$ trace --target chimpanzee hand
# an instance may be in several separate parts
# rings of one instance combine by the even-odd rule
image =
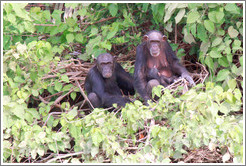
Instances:
[[[148,75],[151,79],[155,79],[159,80],[160,78],[158,72],[159,72],[157,68],[151,68],[148,73]]]
[[[187,73],[184,73],[180,76],[183,78],[187,79],[190,84],[190,85],[195,86],[196,85],[191,76]]]

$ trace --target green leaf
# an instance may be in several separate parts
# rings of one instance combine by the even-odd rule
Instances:
[[[74,35],[71,33],[66,35],[66,39],[68,43],[72,43],[74,39]]]
[[[218,58],[222,57],[221,53],[216,50],[211,50],[209,53],[209,55],[213,58]]]
[[[218,35],[223,36],[225,35],[225,31],[222,29],[218,29],[217,32]]]
[[[3,11],[4,9],[8,15],[11,13],[13,8],[11,3],[4,3],[3,7]]]
[[[200,46],[200,51],[204,53],[201,55],[205,55],[207,53],[208,49],[209,45],[210,47],[210,42],[202,42]]]
[[[37,97],[39,94],[38,90],[32,89],[32,92],[33,96]]]
[[[217,22],[216,17],[216,11],[212,11],[208,13],[208,16],[209,20],[213,21],[215,24]]]
[[[96,153],[97,155],[99,151],[99,147],[97,146],[93,146],[91,149],[91,155],[93,159],[96,155]]]
[[[79,7],[79,4],[77,3],[65,3],[65,7],[67,8],[71,7],[70,8],[76,9],[74,8]]]
[[[224,67],[229,67],[229,63],[227,59],[228,58],[224,56],[220,58],[219,57],[218,62],[219,64]]]
[[[17,46],[17,52],[21,54],[22,55],[27,51],[27,47],[26,44],[20,44],[20,42]]]
[[[76,41],[83,44],[85,41],[85,37],[80,33],[81,34],[76,34],[75,39]]]
[[[84,16],[86,15],[87,11],[88,10],[84,7],[78,11],[78,14],[83,17]]]
[[[190,12],[187,17],[187,23],[193,23],[197,21],[200,16],[199,12],[195,11],[191,12]]]
[[[237,83],[235,79],[232,79],[227,82],[228,86],[231,90],[234,90],[236,87]]]
[[[11,13],[7,15],[7,20],[13,24],[16,25],[16,18],[14,14]]]
[[[152,129],[151,133],[154,139],[156,136],[157,136],[160,130],[160,127],[155,125],[155,126],[152,127]]]
[[[54,10],[52,14],[53,19],[55,19],[55,24],[58,25],[61,23],[61,14],[65,12],[64,11],[56,10]]]
[[[99,145],[103,140],[103,135],[102,135],[100,130],[96,128],[93,129],[91,135],[92,133],[92,139],[93,143],[95,146],[99,146]]]
[[[216,15],[217,23],[220,23],[224,17],[224,12],[220,11],[221,12],[216,12]]]
[[[56,144],[54,143],[49,143],[48,146],[48,148],[52,151],[56,153],[57,151]]]
[[[210,20],[215,23],[220,23],[224,17],[224,13],[219,11],[213,11],[208,13],[209,20]]]
[[[232,73],[237,74],[238,73],[238,69],[236,65],[234,63],[231,68]]]
[[[113,3],[109,5],[109,11],[110,13],[113,17],[116,16],[116,15],[118,11],[118,5]]]
[[[187,32],[186,28],[184,31],[184,39],[187,43],[191,44],[192,43],[196,43],[196,42],[192,34]]]
[[[210,56],[206,56],[205,63],[210,69],[214,69],[214,64],[213,60]]]
[[[69,27],[73,27],[77,24],[75,19],[74,19],[71,17],[70,17],[66,19],[66,23]]]
[[[224,70],[220,70],[217,75],[216,80],[218,81],[222,81],[226,79],[226,77],[227,79],[230,72],[229,73],[228,69],[222,69]]]
[[[241,100],[242,95],[240,90],[239,89],[235,89],[234,91],[234,95],[237,100]]]
[[[28,110],[32,115],[34,118],[39,119],[40,119],[40,116],[38,111],[34,108],[29,108]]]
[[[103,48],[107,48],[105,49],[111,50],[112,44],[108,41],[104,40],[106,41],[100,43],[100,46]]]
[[[72,92],[70,95],[73,100],[75,100],[76,96],[77,96],[76,92]]]
[[[175,19],[176,24],[178,24],[184,16],[185,12],[185,9],[181,9],[176,16]]]
[[[59,92],[60,90],[61,92],[62,86],[63,84],[57,81],[53,84],[55,85],[55,90]]]
[[[40,147],[37,149],[37,153],[41,156],[43,156],[45,151],[44,150],[44,149]]]
[[[212,47],[218,46],[222,41],[222,38],[220,37],[218,37],[214,39],[212,43]]]
[[[26,3],[12,3],[13,10],[14,10],[17,16],[22,18],[28,21],[32,21],[31,18],[30,19],[28,12],[23,8],[28,4]]]
[[[67,84],[69,85],[65,85],[62,90],[63,91],[70,91],[72,87],[75,87],[71,84]]]
[[[74,136],[75,140],[78,136],[77,129],[77,127],[71,123],[69,125],[69,132],[73,138]]]
[[[62,75],[61,78],[61,80],[67,83],[69,83],[69,79],[67,75]]]
[[[34,27],[33,23],[29,22],[24,22],[24,24],[25,30],[31,33],[34,33],[35,31],[35,25]]]
[[[25,81],[22,77],[18,76],[17,75],[14,79],[15,82],[20,83],[25,83]]]
[[[191,24],[190,29],[191,33],[195,38],[196,36],[196,31],[197,27],[196,24]]]
[[[228,33],[231,38],[234,38],[238,36],[239,32],[235,29],[234,30],[233,26],[230,26],[228,29]]]
[[[25,118],[24,114],[25,115],[26,106],[25,108],[23,105],[16,105],[12,110],[11,108],[12,111],[11,112],[15,115],[21,119],[24,119]]]
[[[240,65],[243,66],[243,57],[242,55],[239,59]]]
[[[205,28],[209,31],[209,32],[214,33],[215,29],[214,23],[213,22],[209,20],[205,20],[204,23]]]
[[[230,12],[234,14],[240,14],[240,10],[235,3],[227,3],[225,7],[225,10]]]
[[[31,71],[30,73],[30,77],[33,82],[37,81],[38,76],[37,71]]]
[[[143,4],[142,8],[143,12],[147,12],[147,11],[149,4],[147,3],[143,3]]]
[[[198,24],[197,27],[197,37],[203,41],[201,42],[207,42],[208,37],[207,32],[205,28],[202,24]]]
[[[88,36],[90,37],[95,35],[98,34],[98,28],[97,27],[93,27],[91,30],[91,34]]]
[[[70,120],[74,119],[77,115],[78,113],[77,109],[74,109],[68,112],[70,113],[67,114],[67,118]]]

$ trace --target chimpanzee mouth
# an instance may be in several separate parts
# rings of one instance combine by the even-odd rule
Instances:
[[[102,75],[104,76],[103,77],[105,78],[109,78],[113,75],[111,73],[107,73]]]
[[[152,55],[154,57],[155,57],[159,56],[159,52],[152,52],[151,56]]]

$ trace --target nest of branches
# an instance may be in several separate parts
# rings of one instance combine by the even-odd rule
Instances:
[[[69,99],[69,95],[74,91],[76,87],[78,87],[80,91],[80,97],[76,97],[76,101],[70,104],[73,105],[77,103],[79,103],[81,109],[86,103],[90,103],[84,91],[84,84],[86,76],[89,70],[93,65],[93,63],[87,62],[82,61],[77,59],[71,59],[69,60],[61,61],[58,65],[57,67],[53,66],[51,66],[51,70],[50,74],[42,78],[44,79],[55,78],[62,70],[66,71],[61,74],[62,75],[67,75],[69,79],[69,83],[64,83],[63,86],[67,84],[73,84],[74,88],[71,88],[70,91],[63,95],[60,95],[64,92],[59,92],[56,94],[50,95],[52,94],[47,93],[40,96],[39,99],[40,100],[45,103],[49,103],[47,99],[49,99],[54,96],[59,96],[55,101],[53,105],[53,106],[58,107],[60,107],[61,103],[61,102],[68,101]],[[195,64],[188,61],[184,61],[183,65],[186,67],[193,79],[196,84],[203,83],[209,74],[205,67],[201,64],[197,62]],[[179,78],[179,79],[164,89],[170,89],[172,93],[173,92],[177,91],[180,86],[184,87],[182,93],[185,93],[189,88],[189,84],[187,80],[183,78]]]
[[[184,61],[184,64],[183,64],[189,72],[189,73],[193,79],[195,83],[195,84],[204,83],[205,79],[208,77],[209,73],[204,65],[201,64],[197,62],[195,64],[190,62],[191,61]],[[176,80],[176,81],[165,88],[165,89],[169,89],[173,93],[178,90],[179,87],[183,87],[183,89],[182,94],[183,94],[188,91],[189,87],[189,82],[185,79],[180,77],[180,78]]]

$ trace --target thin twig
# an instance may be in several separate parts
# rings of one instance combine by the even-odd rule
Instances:
[[[84,92],[79,83],[78,80],[75,80],[77,87],[79,87],[80,90],[82,95],[83,95],[84,99],[85,98],[92,108],[93,110],[94,108],[94,107]]]
[[[111,17],[109,18],[104,18],[100,20],[93,23],[90,22],[86,23],[82,23],[82,25],[91,25],[103,22],[113,19],[118,18],[116,17]]]
[[[49,163],[50,163],[57,160],[58,159],[60,159],[74,156],[84,154],[84,152],[78,152],[74,153],[71,153],[63,155],[60,155],[46,162]]]
[[[59,115],[63,112],[54,112],[50,113],[43,126],[45,126],[47,123],[51,115]]]
[[[59,25],[51,24],[34,24],[34,26],[57,26]]]
[[[153,126],[155,125],[155,120],[153,119],[151,119],[149,132],[148,133],[146,141],[145,146],[149,145],[150,135],[151,135],[152,127]]]
[[[74,89],[73,87],[71,90],[64,95],[57,98],[54,103],[53,105],[59,104],[57,103],[60,102],[64,97],[68,95],[75,90]]]
[[[177,44],[177,24],[175,24],[175,44]]]

